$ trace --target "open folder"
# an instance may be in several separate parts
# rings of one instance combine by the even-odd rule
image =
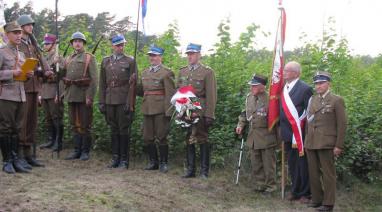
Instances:
[[[23,65],[21,67],[21,74],[19,76],[15,77],[14,76],[14,80],[19,81],[26,81],[27,79],[27,74],[34,71],[39,61],[37,59],[33,58],[27,58]]]

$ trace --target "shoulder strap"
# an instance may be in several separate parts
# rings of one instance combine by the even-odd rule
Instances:
[[[91,56],[90,54],[85,53],[85,65],[83,73],[83,78],[85,78],[87,74],[88,67],[90,62]]]

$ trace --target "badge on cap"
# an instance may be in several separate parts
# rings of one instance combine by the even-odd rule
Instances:
[[[163,55],[164,51],[164,49],[159,47],[155,45],[151,45],[150,48],[150,49],[147,54],[150,55],[150,54],[155,55]]]
[[[317,71],[314,77],[313,78],[313,83],[325,82],[329,82],[331,81],[331,77],[329,73],[325,71]]]
[[[8,32],[21,31],[22,31],[22,29],[20,25],[15,21],[11,21],[13,22],[6,23],[3,28],[4,28],[4,31],[8,33]]]
[[[56,42],[56,36],[53,34],[51,34],[47,33],[46,35],[45,33],[43,44],[52,44]]]
[[[189,44],[188,45],[186,51],[186,53],[191,53],[200,52],[201,50],[201,45],[192,43],[191,43]]]
[[[118,45],[124,43],[126,43],[126,41],[123,35],[119,34],[117,35],[115,35],[114,38],[113,36],[111,41],[113,46]]]
[[[263,76],[259,74],[254,74],[252,78],[248,83],[250,85],[257,85],[261,84],[266,85],[267,83],[267,77]]]

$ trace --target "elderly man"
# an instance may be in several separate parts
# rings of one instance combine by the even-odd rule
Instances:
[[[299,63],[293,61],[286,64],[284,68],[284,74],[285,86],[284,86],[281,101],[280,121],[281,135],[282,139],[285,143],[285,146],[288,157],[288,167],[292,185],[290,194],[287,197],[289,201],[298,200],[302,203],[308,203],[310,196],[309,179],[307,162],[303,147],[305,119],[309,100],[313,92],[311,87],[301,80],[299,79],[301,72],[301,67]]]
[[[241,135],[245,126],[249,124],[248,131],[247,144],[251,151],[251,160],[253,176],[255,181],[255,191],[267,193],[269,194],[277,189],[276,182],[276,160],[275,149],[277,142],[276,130],[274,127],[270,132],[268,129],[268,95],[265,90],[267,81],[266,77],[258,74],[254,74],[250,82],[247,83],[251,86],[251,91],[247,96],[245,104],[245,109],[239,117],[239,121],[236,128],[236,133]]]
[[[319,211],[332,211],[335,201],[336,183],[335,158],[343,152],[347,121],[344,102],[343,98],[330,92],[330,84],[331,78],[328,72],[321,71],[316,73],[313,79],[317,94],[312,97],[309,104],[308,113],[308,128],[305,146],[309,168],[310,186],[312,194],[312,202],[308,206],[316,208]]]

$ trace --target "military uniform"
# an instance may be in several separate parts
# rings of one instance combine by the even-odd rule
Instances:
[[[9,42],[7,45],[0,48],[0,146],[4,162],[3,171],[10,173],[14,173],[15,171],[22,172],[27,172],[18,159],[17,152],[18,154],[18,133],[20,132],[22,125],[22,118],[24,113],[25,107],[23,103],[26,101],[24,86],[24,82],[14,80],[13,70],[19,69],[25,60],[24,54],[18,51],[18,47]],[[5,25],[4,28],[6,32],[22,31],[20,27],[16,22],[10,22]]]
[[[120,167],[128,168],[129,160],[130,126],[132,123],[132,117],[130,113],[133,113],[134,109],[134,103],[130,100],[135,97],[134,88],[134,84],[132,84],[132,75],[137,72],[136,63],[133,57],[127,56],[123,54],[118,55],[114,54],[104,58],[102,62],[100,71],[99,94],[99,104],[106,107],[100,111],[105,113],[106,120],[111,129],[112,151],[113,159],[111,167],[113,168]]]
[[[188,132],[186,140],[187,146],[187,163],[188,169],[187,174],[183,177],[191,176],[191,177],[195,175],[195,148],[194,139],[191,139],[191,132],[194,131],[196,143],[200,144],[201,156],[201,175],[208,178],[210,154],[210,148],[208,142],[208,129],[210,124],[208,122],[215,119],[215,110],[217,99],[217,93],[215,73],[212,69],[200,63],[187,66],[180,69],[177,81],[177,87],[192,85],[195,90],[195,94],[200,100],[201,106],[202,108],[200,121],[191,127],[194,128]],[[202,46],[192,43],[188,45],[186,53],[200,52]]]
[[[312,202],[318,205],[329,206],[329,208],[333,206],[335,202],[336,183],[335,160],[333,150],[336,147],[340,149],[344,149],[344,144],[347,121],[344,101],[342,97],[333,94],[328,90],[324,95],[316,94],[310,100],[308,111],[308,127],[305,144],[305,147],[307,154],[310,182],[310,186],[312,194]],[[315,84],[321,75],[329,75],[325,72],[318,72],[315,78]],[[330,81],[330,76],[327,80]]]
[[[60,75],[61,71],[48,78],[46,76],[43,80],[42,87],[40,94],[42,104],[45,114],[46,127],[48,134],[48,143],[41,145],[40,148],[51,148],[55,151],[61,150],[62,146],[63,128],[63,119],[64,105],[62,101],[56,102],[62,94],[64,89],[64,85]],[[47,54],[45,58],[50,68],[56,73],[56,64],[54,60],[57,55],[55,49],[51,49]],[[62,57],[58,56],[58,63],[62,71],[64,60]],[[50,42],[49,38],[53,36],[48,34],[45,37],[44,42]],[[51,44],[55,44],[55,35],[53,40]]]
[[[95,96],[98,82],[95,57],[89,53],[87,53],[83,50],[75,52],[66,59],[65,64],[65,74],[63,80],[65,85],[64,100],[69,104],[69,118],[75,146],[74,152],[65,159],[75,159],[88,160],[91,146],[91,129],[93,117],[93,106],[85,104],[87,98],[93,101]],[[81,39],[85,41],[82,33],[77,32],[72,35],[72,41],[75,39]],[[81,34],[80,38],[76,37]]]
[[[37,166],[43,166],[33,158],[31,148],[36,142],[37,117],[38,99],[38,94],[41,89],[41,83],[42,77],[45,71],[44,68],[48,67],[45,60],[42,58],[40,58],[44,64],[39,64],[42,69],[40,70],[36,67],[33,77],[29,78],[24,84],[25,91],[26,95],[26,109],[24,113],[23,120],[23,126],[20,133],[20,144],[22,147],[25,159],[32,165]],[[30,37],[26,37],[24,36],[20,45],[19,50],[24,53],[26,58],[34,58],[39,59],[37,49],[32,44]],[[18,21],[21,26],[28,24],[34,24],[34,22],[29,16],[24,15],[19,17]],[[22,18],[29,17],[30,20],[26,22]]]
[[[256,96],[251,93],[248,94],[246,100],[246,107],[244,112],[239,117],[238,127],[242,129],[249,123],[248,130],[247,144],[250,149],[253,174],[256,186],[256,190],[261,191],[274,191],[276,188],[276,163],[275,148],[277,144],[276,132],[274,127],[270,132],[268,129],[268,96],[267,91]]]
[[[167,172],[168,153],[167,134],[168,136],[170,125],[170,119],[173,111],[170,102],[171,98],[175,92],[174,73],[169,69],[161,64],[156,66],[152,66],[144,70],[142,74],[141,80],[143,100],[141,109],[144,116],[143,119],[143,140],[147,146],[147,150],[149,154],[150,162],[149,166],[146,169],[150,170],[158,168],[158,162],[157,149],[154,142],[156,138],[159,143],[160,163],[162,172]]]

